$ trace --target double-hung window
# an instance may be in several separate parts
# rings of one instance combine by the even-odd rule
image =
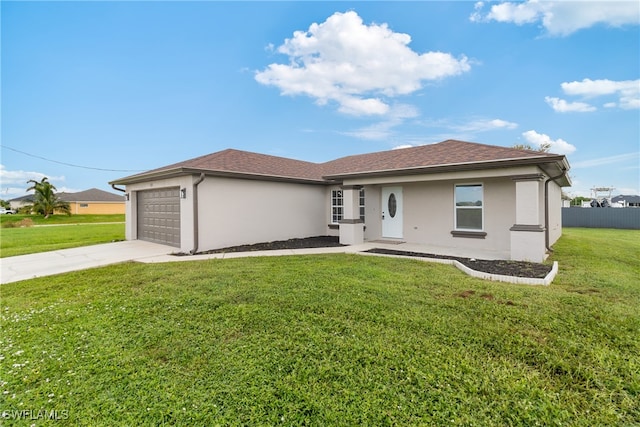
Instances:
[[[343,219],[344,207],[343,190],[332,190],[331,195],[331,222],[336,224]]]
[[[359,215],[360,219],[364,222],[365,218],[365,192],[364,188],[361,188],[359,194]]]
[[[483,184],[460,184],[455,186],[455,230],[483,231]]]

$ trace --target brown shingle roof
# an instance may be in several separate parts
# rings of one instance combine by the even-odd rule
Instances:
[[[519,159],[535,159],[546,160],[557,159],[562,156],[542,152],[453,140],[449,140],[434,144],[345,157],[329,162],[324,165],[325,176],[343,176],[347,175],[380,172],[392,172],[404,170],[433,168],[438,166],[469,165],[475,163],[481,163],[498,162]]]
[[[134,179],[140,176],[154,175],[177,170],[185,169],[205,171],[215,173],[251,175],[299,180],[323,181],[321,169],[321,165],[315,163],[232,149],[225,150],[169,165],[125,178],[126,179]]]
[[[254,176],[269,179],[285,179],[320,182],[349,175],[398,173],[402,171],[430,170],[438,170],[442,167],[458,166],[462,168],[475,169],[504,162],[517,163],[547,163],[562,160],[564,156],[534,151],[451,140],[435,144],[345,157],[321,164],[231,149],[213,153],[114,181],[113,184],[125,184],[170,174],[193,173],[199,171],[214,174]]]

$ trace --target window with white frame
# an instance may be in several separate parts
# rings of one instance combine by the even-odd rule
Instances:
[[[344,207],[343,190],[332,190],[331,195],[331,223],[337,223],[343,219]]]
[[[331,223],[337,223],[343,219],[344,213],[344,199],[342,190],[332,190],[331,195]],[[365,215],[365,191],[362,187],[359,192],[359,217],[364,223]]]
[[[479,231],[483,230],[483,184],[459,184],[455,186],[455,228],[458,230],[466,230]]]

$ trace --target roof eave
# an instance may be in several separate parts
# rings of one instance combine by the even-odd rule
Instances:
[[[287,182],[307,184],[324,185],[328,183],[325,180],[308,178],[283,176],[241,172],[179,167],[165,170],[130,176],[109,182],[110,185],[129,185],[152,180],[172,178],[180,176],[199,174],[203,173],[208,176],[226,177],[242,179],[282,182]]]

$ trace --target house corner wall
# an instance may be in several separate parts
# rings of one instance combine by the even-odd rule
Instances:
[[[544,198],[544,175],[538,173],[516,176],[512,178],[515,182],[516,192],[515,202],[516,206],[516,215],[515,222],[510,229],[510,259],[517,261],[542,262],[546,256],[545,234],[544,211],[545,207]]]
[[[562,235],[562,189],[555,181],[550,181],[548,185],[548,210],[549,208],[548,216],[549,220],[547,226],[549,233],[549,246],[553,245]]]

